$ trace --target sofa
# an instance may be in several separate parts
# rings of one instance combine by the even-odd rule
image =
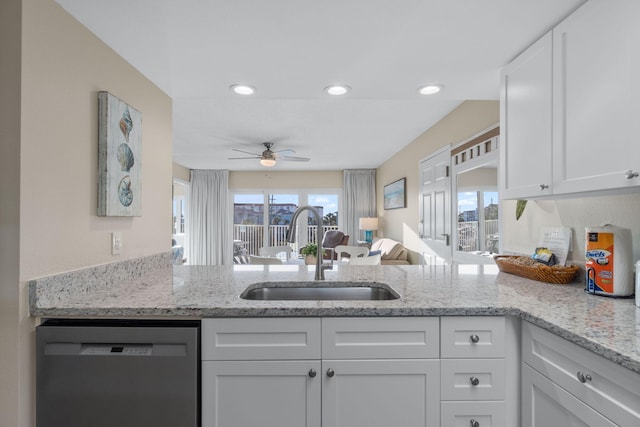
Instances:
[[[402,243],[389,238],[382,238],[373,242],[370,249],[371,252],[375,252],[380,251],[382,265],[408,265],[408,252]]]

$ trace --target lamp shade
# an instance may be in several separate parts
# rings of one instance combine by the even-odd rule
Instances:
[[[366,217],[362,218],[359,218],[359,228],[362,230],[377,230],[378,228],[378,218],[374,217]]]
[[[275,159],[266,158],[262,158],[260,161],[261,165],[265,166],[266,167],[271,167],[275,165],[276,163]]]

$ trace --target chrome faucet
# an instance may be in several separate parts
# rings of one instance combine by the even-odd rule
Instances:
[[[314,280],[324,280],[324,270],[322,267],[322,261],[323,251],[321,247],[322,235],[322,219],[317,209],[311,206],[301,206],[294,212],[287,234],[287,242],[294,243],[296,236],[296,226],[297,220],[301,212],[307,210],[311,212],[316,219],[317,226],[316,229],[316,240],[318,248],[316,255],[316,268]]]

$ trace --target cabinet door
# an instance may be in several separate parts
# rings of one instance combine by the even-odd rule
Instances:
[[[552,33],[549,32],[503,69],[501,91],[501,123],[500,174],[501,196],[504,199],[526,198],[550,195],[552,190],[552,57]]]
[[[323,361],[322,418],[324,427],[349,427],[356,426],[379,427],[399,426],[406,427],[440,427],[439,361],[435,360],[390,360],[333,360]]]
[[[320,361],[203,361],[202,366],[202,427],[321,427],[320,394],[321,386]]]
[[[615,427],[616,425],[600,414],[579,400],[568,393],[563,389],[525,364],[522,364],[522,427],[531,427],[569,426],[574,427]]]
[[[638,102],[640,98],[640,24],[640,3],[636,0],[590,0],[554,29],[554,193],[559,194],[640,186],[640,177],[627,176],[627,171],[638,172],[640,168],[640,110]]]

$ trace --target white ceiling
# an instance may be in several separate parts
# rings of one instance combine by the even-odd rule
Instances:
[[[585,0],[132,0],[56,0],[63,7],[173,99],[174,162],[193,169],[261,170],[258,160],[226,160],[239,155],[232,148],[261,153],[263,141],[275,141],[275,149],[295,149],[296,156],[311,157],[310,163],[280,162],[271,170],[333,170],[377,167],[465,100],[498,100],[500,68],[578,6]],[[335,83],[349,84],[353,90],[344,97],[329,97],[322,88]],[[239,97],[228,89],[234,83],[252,84],[258,91],[251,97]],[[440,93],[430,97],[418,95],[417,88],[428,83],[442,83],[447,87]]]

